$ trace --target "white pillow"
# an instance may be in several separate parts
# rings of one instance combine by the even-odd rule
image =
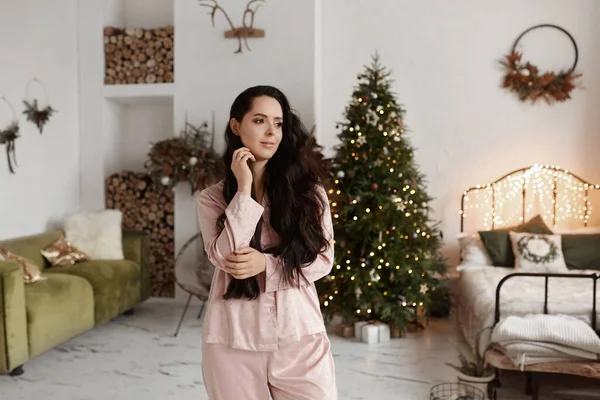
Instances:
[[[562,235],[552,235],[528,233],[520,233],[509,231],[513,252],[515,256],[515,269],[524,272],[566,273],[568,270],[562,250]]]
[[[457,266],[457,271],[460,271],[471,266],[492,266],[493,263],[478,233],[473,234],[461,234],[458,236],[461,258],[461,262],[459,266]]]
[[[80,212],[74,213],[66,217],[64,227],[66,239],[79,249],[88,255],[90,259],[120,260],[124,259],[122,244],[122,212],[119,210],[108,209],[94,212]]]

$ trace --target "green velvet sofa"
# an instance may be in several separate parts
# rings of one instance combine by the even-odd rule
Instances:
[[[32,283],[25,284],[21,265],[12,261],[0,261],[0,373],[8,373],[14,376],[23,373],[23,364],[38,355],[121,314],[133,313],[133,307],[149,297],[149,275],[148,266],[149,254],[147,233],[134,231],[123,231],[123,251],[125,260],[90,260],[71,265],[48,268],[39,250],[65,235],[62,231],[57,230],[34,235],[1,241],[0,247],[27,258],[37,265],[46,279]]]

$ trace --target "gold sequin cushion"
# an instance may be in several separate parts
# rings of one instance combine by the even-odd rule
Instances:
[[[88,255],[75,247],[69,241],[62,237],[40,251],[41,253],[46,260],[54,267],[60,264],[72,265],[78,262],[84,261],[89,259]]]
[[[40,269],[34,263],[27,259],[23,257],[16,254],[10,252],[4,248],[0,248],[0,260],[10,261],[14,261],[18,263],[23,267],[24,277],[25,283],[32,283],[38,281],[44,280],[47,278],[42,277]]]

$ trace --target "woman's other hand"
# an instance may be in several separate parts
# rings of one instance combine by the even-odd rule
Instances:
[[[250,247],[246,247],[235,251],[226,257],[224,266],[227,272],[237,279],[244,279],[255,276],[266,270],[266,257],[262,252]]]

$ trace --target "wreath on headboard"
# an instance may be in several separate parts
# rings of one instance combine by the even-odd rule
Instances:
[[[557,244],[552,241],[546,237],[542,235],[529,235],[523,237],[518,240],[517,244],[518,250],[525,260],[532,262],[536,264],[545,264],[549,263],[553,261],[557,258],[558,254],[558,249]],[[533,240],[541,240],[548,246],[547,250],[545,254],[538,254],[529,248],[529,242]]]
[[[576,81],[582,74],[574,72],[578,61],[578,47],[572,35],[564,29],[558,26],[550,24],[541,24],[532,27],[524,31],[515,41],[511,51],[501,62],[506,70],[506,74],[503,80],[503,87],[516,94],[521,101],[530,101],[534,103],[541,99],[545,100],[549,104],[556,102],[563,102],[571,98],[570,94],[577,86]],[[566,34],[572,42],[575,52],[575,59],[571,68],[567,70],[562,70],[556,73],[552,71],[544,72],[540,72],[539,68],[528,61],[522,61],[522,54],[516,50],[517,45],[522,37],[530,31],[544,27],[548,27],[557,29]]]

